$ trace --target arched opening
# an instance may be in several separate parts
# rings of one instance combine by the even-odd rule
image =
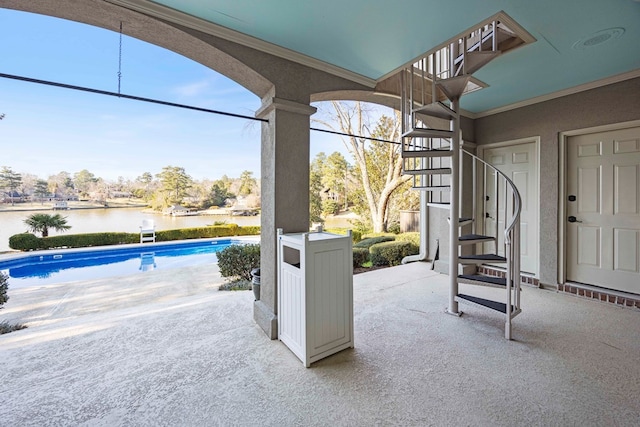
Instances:
[[[256,114],[269,122],[262,125],[261,157],[262,201],[262,241],[265,255],[262,259],[262,302],[254,307],[254,317],[273,339],[276,331],[275,246],[276,228],[284,228],[285,232],[302,231],[308,227],[308,205],[309,117],[314,111],[309,105],[314,93],[337,93],[341,91],[366,91],[372,89],[355,82],[207,34],[141,14],[104,1],[55,1],[47,0],[27,3],[13,0],[2,1],[3,7],[71,20],[115,31],[123,24],[123,33],[173,51],[202,64],[228,77],[258,96],[262,101],[262,106]]]
[[[79,195],[63,191],[65,183],[60,183],[58,196],[107,201],[104,192],[124,192],[122,188],[113,188],[121,180],[128,184],[147,172],[153,176],[169,165],[183,167],[203,188],[194,188],[202,194],[205,182],[225,176],[238,179],[246,169],[259,179],[260,165],[260,125],[252,122],[153,104],[2,78],[5,119],[2,123],[2,139],[5,143],[3,164],[27,175],[23,183],[32,195],[35,178],[45,180],[64,171],[73,179],[74,173],[90,171],[91,185],[78,186]],[[3,39],[10,40],[13,35],[17,41],[6,45],[3,72],[115,91],[118,65],[118,34],[95,27],[37,14],[2,9]],[[255,95],[208,68],[165,49],[126,36],[123,41],[124,69],[123,88],[129,93],[212,108],[234,110],[251,118],[260,104]],[[1,230],[0,250],[8,250],[8,236],[25,231],[19,218],[13,233],[6,225]],[[75,224],[72,233],[112,231],[137,231],[140,221],[136,220],[125,230],[103,229],[87,230]],[[42,208],[48,208],[52,201],[42,195]],[[104,187],[94,183],[94,179],[104,179]],[[207,209],[195,200],[194,208]],[[19,36],[28,40],[17,42]]]

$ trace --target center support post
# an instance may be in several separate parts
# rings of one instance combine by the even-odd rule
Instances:
[[[459,211],[460,179],[460,128],[459,97],[451,101],[451,109],[455,112],[456,116],[452,121],[452,128],[453,134],[451,140],[451,148],[452,152],[450,169],[451,168],[449,227],[449,275],[450,283],[449,304],[446,313],[454,315],[461,316],[456,299],[458,293],[459,231]]]
[[[284,233],[309,232],[309,172],[310,150],[310,116],[316,112],[315,108],[301,102],[268,96],[263,99],[263,105],[256,113],[256,117],[269,120],[262,123],[261,138],[261,276],[261,291],[260,300],[254,302],[254,320],[272,340],[278,338],[277,311],[278,292],[277,287],[277,230],[282,229]]]

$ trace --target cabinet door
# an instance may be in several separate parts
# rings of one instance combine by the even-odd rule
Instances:
[[[351,340],[352,279],[348,263],[350,259],[344,248],[315,252],[311,254],[307,270],[309,284],[307,288],[308,296],[308,321],[311,326],[308,339],[312,354],[322,353]]]

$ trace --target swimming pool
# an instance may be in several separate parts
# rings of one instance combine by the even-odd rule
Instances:
[[[168,242],[149,244],[122,245],[108,248],[104,247],[33,252],[29,254],[15,257],[0,262],[0,270],[9,276],[9,286],[14,289],[32,286],[83,280],[89,280],[126,275],[141,274],[149,271],[217,263],[216,253],[233,244],[257,243],[257,239],[226,239],[205,239],[194,241]]]

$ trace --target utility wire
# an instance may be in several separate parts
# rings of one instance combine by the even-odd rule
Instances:
[[[113,92],[97,89],[38,79],[2,73],[0,73],[0,78],[3,78],[67,89],[121,98],[179,108],[232,117],[263,122],[268,122],[268,119],[210,109],[182,104],[143,97]],[[395,144],[400,144],[400,142],[370,137],[311,127],[310,130],[343,136],[352,137],[374,141]]]
[[[32,83],[40,84],[67,89],[80,91],[115,97],[123,98],[133,100],[174,107],[198,111],[215,114],[252,120],[264,122],[268,122],[268,120],[251,116],[244,115],[192,106],[142,97],[124,94],[108,91],[78,86],[55,82],[31,78],[0,73],[0,77]]]

